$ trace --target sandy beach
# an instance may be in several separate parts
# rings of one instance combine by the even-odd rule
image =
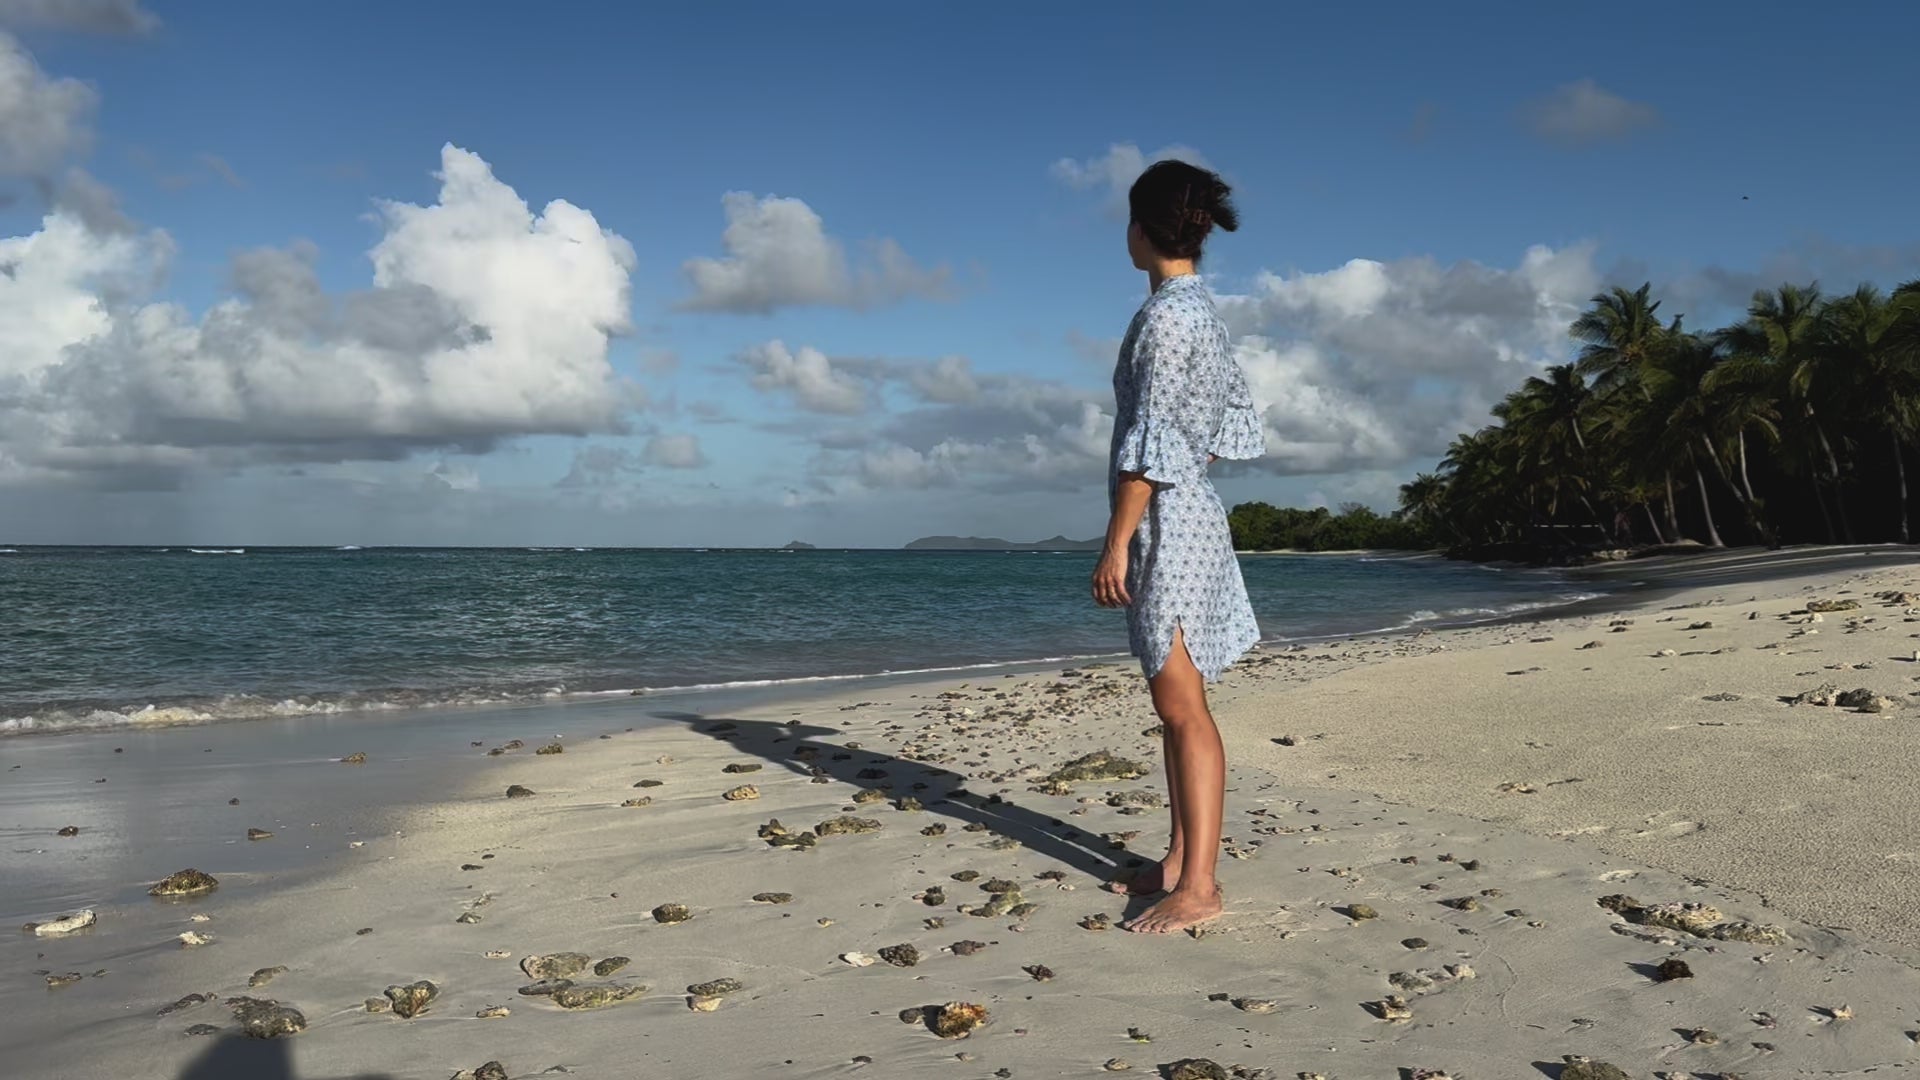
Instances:
[[[1920,566],[1902,549],[1713,554],[1604,568],[1598,578],[1653,587],[1533,622],[1266,649],[1234,669],[1213,697],[1231,761],[1223,867],[1228,913],[1199,934],[1144,938],[1114,925],[1141,905],[1098,887],[1165,844],[1154,722],[1137,669],[1123,662],[1000,676],[868,685],[718,708],[687,708],[668,698],[423,719],[403,737],[324,728],[237,806],[187,771],[202,733],[174,731],[177,778],[149,822],[81,819],[93,781],[137,785],[105,736],[86,742],[90,775],[7,825],[9,865],[32,873],[37,924],[89,910],[92,925],[65,933],[10,932],[0,947],[0,1057],[11,1077],[793,1077],[1331,1077],[1766,1077],[1907,1075],[1920,1066],[1920,843],[1915,843]],[[163,875],[192,867],[220,884],[180,899],[145,895]],[[17,742],[0,745],[0,776],[26,786],[43,763]],[[1096,751],[1116,757],[1102,768],[1061,769]]]

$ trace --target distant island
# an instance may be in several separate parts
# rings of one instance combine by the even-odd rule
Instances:
[[[1105,542],[1102,538],[1078,541],[1059,536],[1033,543],[1020,543],[998,538],[931,536],[913,540],[905,545],[906,550],[1016,551],[1084,551],[1099,550]]]
[[[802,541],[795,540],[784,545],[780,550],[798,551],[809,550],[817,550],[816,546]]]

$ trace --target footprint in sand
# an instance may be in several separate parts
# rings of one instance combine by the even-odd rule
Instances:
[[[1693,821],[1677,821],[1661,826],[1642,830],[1633,834],[1637,838],[1673,839],[1691,835],[1704,830],[1706,826],[1702,823]]]

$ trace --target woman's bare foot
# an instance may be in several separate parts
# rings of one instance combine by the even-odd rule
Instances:
[[[1108,881],[1105,886],[1109,891],[1120,895],[1147,896],[1170,890],[1176,887],[1180,876],[1180,857],[1170,854],[1165,861],[1140,868],[1133,877],[1125,881]]]
[[[1177,888],[1142,914],[1124,924],[1124,929],[1139,933],[1172,933],[1210,920],[1223,913],[1223,904],[1220,890],[1217,884],[1203,891],[1195,888]]]

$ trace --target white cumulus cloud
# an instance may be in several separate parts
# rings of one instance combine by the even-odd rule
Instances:
[[[1125,212],[1128,190],[1149,164],[1166,159],[1179,160],[1208,168],[1205,157],[1193,148],[1178,144],[1163,147],[1148,156],[1134,143],[1113,143],[1104,154],[1088,159],[1061,158],[1052,165],[1051,172],[1056,179],[1076,190],[1102,190],[1109,211]]]
[[[1484,424],[1491,405],[1541,365],[1570,357],[1567,327],[1602,284],[1589,246],[1557,250],[1534,246],[1510,269],[1416,257],[1386,262],[1358,259],[1322,273],[1261,274],[1246,294],[1220,297],[1220,308],[1236,338],[1236,352],[1263,417],[1269,453],[1256,466],[1284,473],[1319,473],[1396,465],[1438,455],[1455,434]]]
[[[1585,78],[1559,87],[1543,98],[1529,104],[1522,114],[1530,128],[1543,138],[1574,144],[1620,139],[1637,131],[1657,125],[1660,119],[1658,111],[1648,104],[1632,101],[1600,86],[1592,78]]]
[[[84,152],[91,140],[91,120],[99,99],[93,88],[75,79],[50,77],[15,38],[0,31],[0,175],[45,177],[71,158]]]
[[[736,359],[752,373],[752,386],[764,392],[786,392],[803,411],[848,415],[866,411],[871,403],[869,382],[846,368],[844,362],[835,361],[816,348],[805,346],[793,351],[783,341],[775,340],[746,349]]]
[[[144,33],[159,27],[159,19],[141,6],[140,0],[0,0],[0,26],[19,26],[114,34]]]
[[[251,251],[233,259],[234,295],[197,317],[176,304],[137,299],[171,249],[165,234],[98,230],[73,209],[54,208],[36,233],[0,242],[0,473],[0,481],[92,476],[113,483],[144,483],[196,466],[236,467],[259,462],[398,458],[423,447],[481,449],[511,436],[617,431],[639,394],[617,377],[607,358],[610,338],[627,330],[633,248],[583,209],[557,199],[536,213],[476,155],[449,145],[442,150],[439,199],[431,205],[379,204],[383,235],[370,251],[371,287],[335,295],[321,288],[309,246]]]
[[[676,469],[696,469],[707,465],[707,459],[702,451],[696,435],[683,433],[661,433],[651,436],[642,453],[642,460],[647,464]]]
[[[843,243],[826,232],[822,219],[803,200],[732,192],[722,198],[728,224],[721,237],[726,257],[689,259],[682,268],[694,287],[694,295],[682,303],[684,309],[760,314],[791,306],[833,306],[860,309],[885,305],[913,297],[944,297],[951,273],[945,268],[922,269],[890,238],[871,242],[862,258],[850,259]]]

